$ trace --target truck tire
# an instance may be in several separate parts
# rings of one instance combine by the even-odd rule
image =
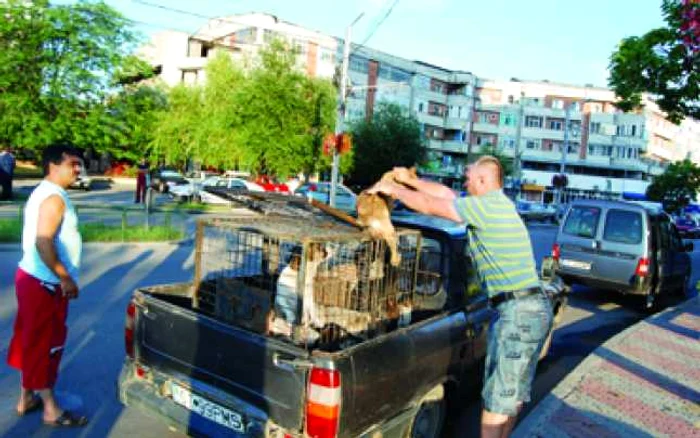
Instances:
[[[441,384],[432,390],[421,400],[419,408],[412,420],[406,438],[437,438],[441,436],[443,426],[445,418],[445,404],[444,387]]]

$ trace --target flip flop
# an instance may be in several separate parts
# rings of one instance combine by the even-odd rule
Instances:
[[[85,426],[88,422],[87,416],[77,416],[68,410],[64,410],[62,414],[59,417],[52,421],[48,421],[44,420],[44,424],[48,426],[55,427],[80,427]]]
[[[18,410],[16,411],[17,415],[21,417],[29,413],[39,410],[43,406],[43,402],[41,398],[37,394],[33,394],[31,400],[25,407],[22,411]]]

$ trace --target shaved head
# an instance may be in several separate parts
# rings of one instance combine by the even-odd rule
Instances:
[[[492,156],[484,156],[468,167],[466,174],[466,179],[465,186],[467,190],[471,195],[479,196],[494,190],[500,190],[503,186],[503,169],[498,159]]]

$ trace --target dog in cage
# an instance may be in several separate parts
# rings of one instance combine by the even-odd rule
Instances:
[[[291,250],[287,264],[281,271],[277,281],[274,304],[267,318],[267,333],[273,335],[279,335],[304,339],[308,344],[318,339],[318,333],[310,328],[315,327],[320,327],[321,323],[314,300],[314,283],[319,266],[329,257],[324,244],[314,243],[308,245],[304,260],[302,260],[303,254],[302,246],[296,246]],[[300,273],[303,274],[303,291],[298,291]],[[298,312],[301,307],[301,314],[299,318]],[[294,331],[296,326],[298,332]]]

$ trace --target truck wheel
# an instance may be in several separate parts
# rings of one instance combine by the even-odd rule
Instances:
[[[419,408],[412,421],[407,436],[409,438],[437,438],[441,436],[442,429],[445,417],[445,411],[444,388],[440,385],[434,389],[422,400]]]

